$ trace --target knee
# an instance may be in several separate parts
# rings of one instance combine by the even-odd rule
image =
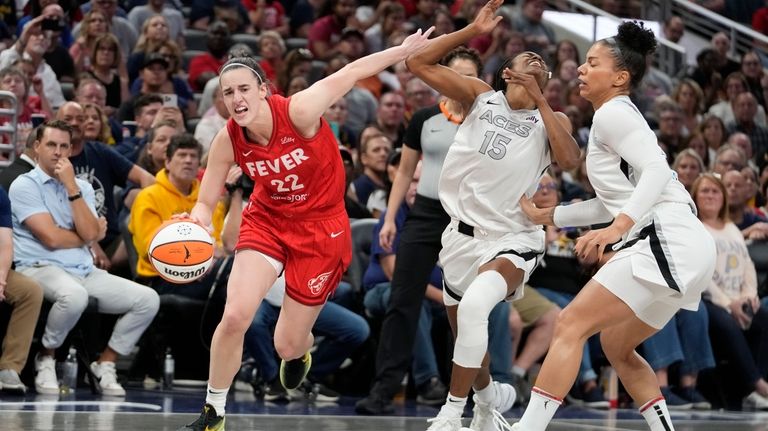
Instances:
[[[295,336],[289,336],[287,337],[275,337],[274,344],[275,349],[280,358],[284,360],[289,360],[301,357],[306,353],[305,340]]]
[[[72,289],[61,295],[56,299],[56,303],[60,305],[62,308],[66,309],[68,314],[74,314],[81,315],[85,310],[88,305],[88,292],[83,288],[79,289]]]
[[[354,320],[354,324],[349,326],[344,342],[345,341],[348,343],[356,346],[360,345],[366,341],[370,335],[370,328],[367,322],[361,316],[357,316]]]
[[[237,334],[242,335],[251,326],[252,320],[252,316],[248,316],[245,312],[234,307],[226,306],[221,319],[220,326],[224,332],[231,334]]]
[[[473,296],[465,296],[460,302],[457,309],[457,324],[458,328],[474,327],[479,324],[484,324],[487,328],[488,322],[489,310],[483,310],[480,302],[476,300]]]
[[[537,326],[551,328],[553,331],[555,326],[562,311],[559,306],[554,306],[540,317],[537,322]]]
[[[584,320],[583,316],[580,316],[575,312],[567,307],[560,311],[555,319],[554,326],[554,338],[555,340],[588,338],[587,337],[592,334],[586,334],[581,324]]]
[[[145,291],[142,302],[142,309],[147,311],[145,312],[152,316],[156,315],[158,313],[160,305],[160,299],[159,295],[155,291],[150,288],[142,287]]]

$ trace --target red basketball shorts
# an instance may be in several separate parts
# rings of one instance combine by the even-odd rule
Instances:
[[[324,304],[329,296],[337,287],[351,260],[351,236],[349,220],[345,212],[324,220],[316,220],[308,221],[274,217],[264,213],[255,215],[245,210],[242,222],[236,250],[247,249],[258,251],[283,263],[286,285],[286,294],[303,305],[312,306]]]

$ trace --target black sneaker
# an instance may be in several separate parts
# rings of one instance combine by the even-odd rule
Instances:
[[[700,410],[711,410],[712,406],[710,402],[699,392],[697,391],[695,387],[679,387],[673,389],[673,392],[685,400],[690,401],[693,405],[693,409]]]
[[[514,405],[526,405],[531,395],[532,386],[526,377],[522,376],[512,373],[512,379],[511,384],[514,388],[517,394],[517,398]]]
[[[283,360],[280,365],[279,374],[280,380],[285,389],[296,389],[302,383],[311,367],[312,359],[311,355],[308,351],[303,357],[288,361]]]
[[[377,394],[371,393],[369,396],[358,401],[355,405],[355,412],[362,415],[371,415],[375,416],[393,414],[395,410],[391,399],[386,399]]]
[[[205,404],[199,418],[194,422],[188,425],[181,427],[177,431],[193,430],[196,431],[225,431],[225,418],[222,416],[218,416],[213,406],[209,404]]]
[[[266,383],[264,386],[264,400],[272,402],[286,402],[290,401],[289,395],[287,390],[282,385],[278,378],[276,378],[271,381]]]
[[[314,383],[306,379],[298,388],[287,391],[290,400],[303,400],[311,402],[317,402],[334,403],[338,401],[340,397],[339,393],[320,383]]]
[[[417,403],[427,405],[442,405],[445,401],[447,394],[447,387],[442,383],[438,377],[434,376],[427,381],[421,384],[417,389],[418,392],[417,397]]]

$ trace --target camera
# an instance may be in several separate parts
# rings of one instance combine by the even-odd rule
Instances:
[[[63,27],[62,23],[58,17],[54,17],[52,18],[47,18],[43,19],[41,26],[42,26],[42,30],[58,31],[62,31]]]

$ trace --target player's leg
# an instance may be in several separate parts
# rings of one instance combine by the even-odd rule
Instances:
[[[308,373],[311,366],[311,357],[309,351],[314,342],[314,337],[311,331],[324,305],[304,305],[286,294],[275,330],[274,341],[276,350],[282,361],[280,369],[280,379],[286,389],[294,389],[299,386]]]
[[[200,417],[193,423],[180,429],[185,430],[214,431],[223,430],[226,399],[232,380],[240,368],[244,335],[253,320],[255,313],[269,288],[273,285],[282,269],[281,263],[255,250],[241,249],[235,256],[227,287],[227,298],[223,315],[214,333],[211,345],[209,377],[206,404]]]
[[[634,318],[634,312],[620,299],[610,291],[593,279],[589,281],[576,297],[560,314],[557,321],[553,338],[531,394],[531,399],[521,419],[519,429],[527,431],[543,431],[549,423],[558,407],[573,384],[579,371],[584,343],[592,335],[609,327]]]

